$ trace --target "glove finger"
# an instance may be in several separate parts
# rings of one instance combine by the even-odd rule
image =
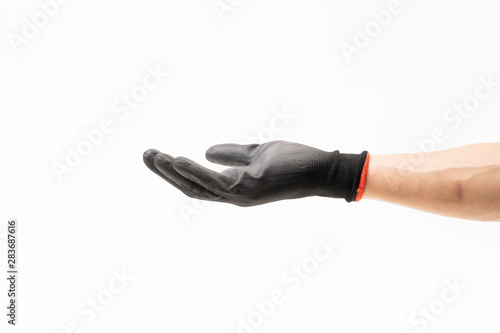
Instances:
[[[145,152],[144,151],[143,158],[144,162],[149,169],[157,175],[166,181],[170,184],[175,187],[181,191],[186,195],[190,197],[195,198],[195,196],[192,192],[188,191],[181,187],[176,183],[171,180],[167,177],[161,172],[159,171],[155,165],[154,160],[155,156],[162,153],[155,149],[150,149]]]
[[[256,149],[260,145],[256,144],[249,144],[245,145],[233,144],[220,144],[210,147],[206,152],[206,157],[209,161],[223,165],[230,166],[244,166],[249,165]]]
[[[171,181],[162,174],[156,167],[154,163],[154,159],[157,154],[161,153],[161,152],[155,149],[150,149],[146,151],[145,151],[143,155],[143,160],[146,166],[153,172],[170,183]]]
[[[223,196],[227,194],[228,185],[231,181],[232,177],[226,174],[222,174],[206,168],[185,157],[176,157],[172,163],[174,168],[178,173],[196,183],[212,192]]]
[[[172,162],[174,159],[173,157],[164,153],[160,153],[154,156],[154,164],[157,169],[163,176],[162,178],[166,179],[170,183],[183,192],[187,195],[193,197],[200,199],[209,200],[217,200],[222,197],[211,192],[205,188],[179,174],[173,167]]]

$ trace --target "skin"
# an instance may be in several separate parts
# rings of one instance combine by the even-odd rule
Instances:
[[[475,144],[435,152],[388,155],[371,155],[363,199],[370,199],[392,203],[419,210],[441,215],[458,218],[481,221],[500,221],[500,142]]]

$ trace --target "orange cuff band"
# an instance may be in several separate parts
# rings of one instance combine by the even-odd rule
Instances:
[[[367,175],[369,160],[369,154],[368,152],[366,158],[362,172],[360,178],[360,182],[358,187],[355,201],[358,202],[361,200],[363,194],[367,179]]]

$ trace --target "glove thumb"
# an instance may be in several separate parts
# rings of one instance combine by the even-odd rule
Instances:
[[[209,161],[223,165],[228,166],[244,166],[250,164],[256,149],[259,145],[257,144],[249,144],[245,145],[233,144],[220,144],[210,147],[206,152],[206,157]]]

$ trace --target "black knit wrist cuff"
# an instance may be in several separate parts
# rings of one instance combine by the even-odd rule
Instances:
[[[356,201],[357,192],[360,182],[361,175],[367,156],[368,151],[364,151],[359,154],[340,154],[340,170],[339,175],[344,178],[342,181],[344,184],[349,185],[349,190],[345,194],[344,198],[347,202]]]

